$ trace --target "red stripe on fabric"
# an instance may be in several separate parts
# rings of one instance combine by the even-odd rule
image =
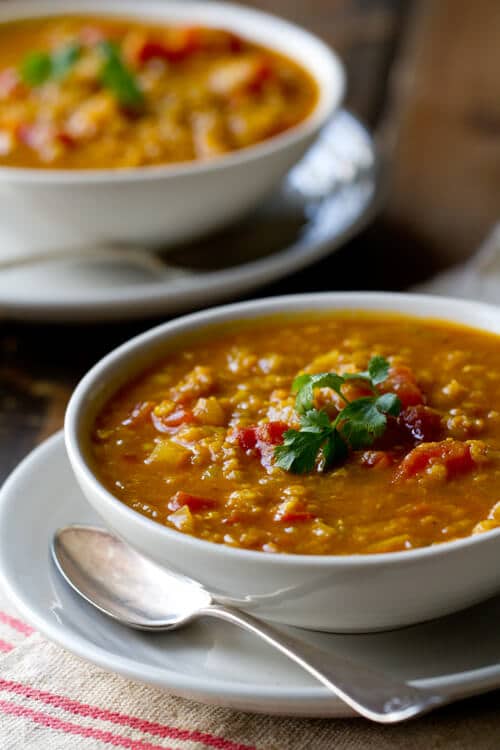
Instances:
[[[26,707],[5,701],[0,701],[0,712],[18,717],[29,719],[35,723],[42,725],[50,729],[95,740],[118,747],[127,748],[131,750],[172,750],[174,749],[158,745],[154,745],[150,743],[121,736],[108,731],[87,727],[80,726],[71,722],[65,721],[41,712],[35,711]]]
[[[13,629],[27,636],[31,635],[36,631],[27,624],[16,618],[11,616],[6,613],[0,611],[0,623],[7,625]]]
[[[9,652],[14,649],[14,645],[6,642],[0,639],[0,652],[5,653]]]
[[[0,678],[0,690],[11,692],[64,710],[75,715],[83,716],[94,719],[109,721],[115,724],[132,728],[142,732],[163,738],[199,742],[217,750],[258,750],[255,746],[237,743],[227,739],[195,730],[182,729],[142,719],[132,716],[81,703],[72,699],[45,691],[42,691],[24,684]]]

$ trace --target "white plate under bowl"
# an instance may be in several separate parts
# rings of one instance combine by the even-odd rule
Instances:
[[[87,256],[52,259],[0,268],[0,316],[17,320],[78,321],[120,320],[158,314],[173,313],[206,306],[210,303],[234,297],[298,271],[335,251],[365,223],[374,210],[377,191],[377,162],[371,135],[353,115],[342,109],[325,128],[316,143],[289,174],[279,189],[251,216],[226,230],[186,247],[154,255],[142,249],[109,248]]]
[[[107,670],[163,688],[170,693],[208,703],[220,704],[248,711],[299,716],[352,716],[350,709],[283,657],[251,636],[232,626],[207,619],[180,631],[166,634],[146,634],[127,629],[102,615],[74,594],[58,576],[49,558],[49,543],[56,528],[75,522],[94,523],[98,520],[87,504],[75,482],[64,448],[63,437],[61,432],[43,444],[19,465],[0,491],[0,580],[23,616],[52,641]],[[363,635],[338,635],[300,631],[301,635],[325,649],[342,653],[401,678],[443,693],[453,699],[474,695],[500,686],[500,600],[499,596],[461,613],[425,624],[391,632]]]

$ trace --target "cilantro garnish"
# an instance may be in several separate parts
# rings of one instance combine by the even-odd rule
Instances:
[[[129,68],[124,64],[119,48],[115,43],[109,41],[105,41],[100,43],[99,47],[104,58],[104,64],[101,73],[101,78],[102,84],[112,92],[121,106],[126,109],[136,111],[141,109],[144,104],[144,95],[140,88],[135,76]]]
[[[285,431],[283,444],[276,447],[274,453],[276,465],[294,473],[306,473],[314,469],[319,459],[319,468],[325,470],[347,457],[349,449],[360,449],[368,446],[384,433],[387,425],[387,415],[396,416],[401,412],[401,402],[395,393],[380,394],[376,387],[385,381],[389,372],[389,362],[381,356],[375,356],[370,359],[367,371],[342,375],[332,372],[311,375],[301,374],[293,381],[292,390],[296,395],[295,407],[300,417],[300,429]],[[314,409],[314,389],[329,387],[341,396],[345,404],[332,422],[325,410]],[[349,401],[342,392],[342,386],[353,380],[362,381],[373,394]]]
[[[63,79],[79,58],[81,53],[81,45],[77,43],[73,43],[64,46],[53,52],[52,57],[52,77],[56,79]]]
[[[81,48],[79,44],[70,44],[55,50],[53,53],[37,51],[28,54],[23,60],[21,64],[20,71],[22,79],[25,83],[33,87],[41,85],[50,79],[63,79],[80,56]]]

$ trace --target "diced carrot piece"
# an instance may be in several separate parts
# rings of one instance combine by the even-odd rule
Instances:
[[[464,442],[448,440],[443,442],[425,443],[413,449],[403,460],[396,471],[394,478],[396,481],[407,479],[425,471],[430,466],[435,463],[440,463],[446,467],[448,479],[450,479],[459,474],[471,471],[476,465],[472,457],[470,446]]]
[[[167,415],[159,415],[152,412],[151,417],[153,423],[156,429],[160,432],[169,433],[174,428],[182,425],[183,424],[189,424],[194,422],[195,418],[193,413],[190,409],[179,408]]]
[[[179,409],[168,415],[162,418],[164,424],[170,427],[175,427],[180,425],[194,422],[195,420],[192,410],[186,409]]]
[[[181,507],[187,506],[191,512],[215,508],[219,505],[218,501],[213,499],[193,495],[179,490],[170,500],[168,504],[168,508],[173,511],[179,510]]]

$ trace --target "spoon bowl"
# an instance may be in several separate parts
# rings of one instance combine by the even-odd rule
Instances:
[[[68,584],[80,595],[103,613],[135,629],[152,631],[173,629],[188,623],[205,607],[211,604],[211,596],[202,587],[186,578],[168,572],[146,559],[106,530],[89,526],[76,525],[56,531],[52,544],[52,556],[59,571]]]

